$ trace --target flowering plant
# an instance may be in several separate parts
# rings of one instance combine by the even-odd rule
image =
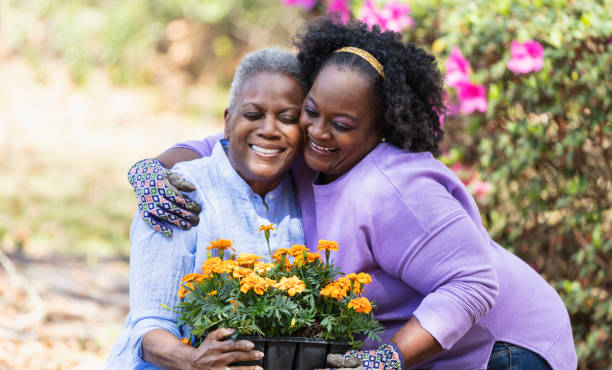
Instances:
[[[271,253],[272,263],[262,262],[263,257],[248,253],[232,254],[229,258],[223,259],[230,249],[235,251],[231,241],[220,239],[210,243],[209,249],[217,249],[219,257],[213,257],[210,251],[202,267],[202,273],[191,273],[183,277],[178,293],[182,301],[173,309],[179,314],[179,324],[187,324],[193,337],[193,344],[197,345],[203,340],[206,333],[221,327],[234,328],[239,335],[320,337],[327,340],[346,340],[356,349],[364,344],[355,336],[360,334],[376,340],[383,328],[370,311],[375,307],[367,298],[361,296],[365,285],[371,283],[371,277],[365,273],[353,273],[334,279],[339,273],[339,269],[330,260],[330,251],[338,251],[338,243],[331,241],[319,240],[318,251],[325,251],[324,257],[318,253],[311,253],[305,245],[294,245],[290,248],[280,248]],[[261,228],[269,245],[270,225]]]

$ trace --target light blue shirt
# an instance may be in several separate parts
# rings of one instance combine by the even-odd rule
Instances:
[[[210,241],[220,238],[233,240],[237,252],[255,253],[270,259],[263,232],[258,231],[261,225],[273,223],[276,229],[270,233],[271,250],[296,244],[305,244],[293,183],[289,174],[285,175],[280,185],[265,196],[265,203],[269,206],[269,211],[262,200],[236,172],[225,154],[226,140],[215,145],[211,156],[177,164],[173,169],[195,185],[198,190],[188,195],[202,206],[199,225],[188,231],[175,232],[170,239],[153,230],[136,214],[131,228],[130,275],[130,311],[120,338],[113,347],[106,364],[107,369],[152,369],[156,368],[142,360],[141,339],[148,332],[154,329],[164,329],[181,339],[184,334],[177,324],[177,314],[160,306],[175,307],[179,302],[177,293],[181,279],[184,275],[195,272],[200,273]]]

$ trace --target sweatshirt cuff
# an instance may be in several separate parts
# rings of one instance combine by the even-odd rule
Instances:
[[[423,328],[433,336],[437,340],[444,350],[448,350],[460,339],[467,333],[474,324],[473,320],[465,310],[451,297],[439,292],[432,292],[425,297],[413,314]]]

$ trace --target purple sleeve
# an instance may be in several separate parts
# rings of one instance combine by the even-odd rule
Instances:
[[[498,284],[497,275],[490,258],[490,246],[461,205],[446,193],[443,187],[429,186],[429,189],[419,189],[418,194],[424,194],[420,201],[419,216],[426,214],[443,214],[433,223],[426,217],[418,217],[401,195],[396,193],[394,206],[377,213],[373,223],[375,234],[373,242],[373,253],[380,266],[389,274],[401,280],[425,296],[413,314],[424,329],[430,333],[441,345],[443,349],[449,349],[492,308],[498,293]]]
[[[191,140],[176,144],[170,148],[182,148],[189,149],[197,153],[202,157],[206,157],[211,155],[214,146],[219,140],[223,138],[223,133],[220,133],[209,136],[202,140]]]

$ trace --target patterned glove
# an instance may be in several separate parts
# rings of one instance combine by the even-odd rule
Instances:
[[[396,369],[403,369],[403,359],[400,351],[394,343],[381,344],[377,349],[355,351],[355,350],[347,352],[340,358],[333,358],[332,355],[328,355],[328,366],[335,366],[337,370],[341,367],[344,368],[348,368],[369,370]],[[357,363],[351,362],[355,359],[359,359]],[[331,370],[334,368],[329,368],[326,370]]]
[[[133,187],[137,198],[139,213],[146,223],[158,232],[162,233],[168,237],[172,236],[172,231],[168,224],[172,224],[184,230],[188,230],[199,223],[199,219],[197,215],[201,210],[200,205],[181,193],[181,191],[190,192],[195,190],[194,185],[188,182],[180,175],[165,168],[157,159],[144,159],[133,165],[128,172],[128,180]]]

